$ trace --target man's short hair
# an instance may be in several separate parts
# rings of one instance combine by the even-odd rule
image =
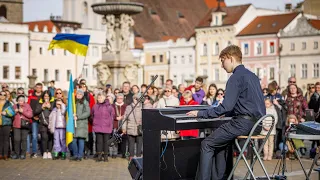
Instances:
[[[141,88],[146,87],[148,86],[146,84],[142,84],[141,87]]]
[[[127,84],[130,86],[132,84],[128,81],[125,81],[125,83],[124,81],[122,85]]]
[[[170,81],[171,84],[173,84],[173,80],[171,79],[167,79],[166,82]]]
[[[54,84],[55,82],[56,81],[52,80],[49,82]]]
[[[234,45],[231,45],[227,47],[222,50],[219,56],[219,58],[231,58],[232,55],[233,59],[234,57],[236,61],[241,62],[242,62],[242,54],[241,50],[238,46]]]
[[[197,77],[195,81],[197,81],[203,83],[203,78],[201,77]]]
[[[41,83],[36,83],[35,87],[36,86],[43,86],[43,84]]]

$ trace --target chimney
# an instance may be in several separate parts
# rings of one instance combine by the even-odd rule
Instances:
[[[291,3],[287,3],[286,5],[285,3],[285,11],[287,12],[291,12],[292,10],[292,4]]]

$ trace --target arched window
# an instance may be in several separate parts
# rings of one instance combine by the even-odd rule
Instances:
[[[0,18],[1,16],[7,18],[7,10],[6,6],[2,5],[1,7],[0,5]]]
[[[205,42],[203,45],[203,56],[207,56],[207,44]]]

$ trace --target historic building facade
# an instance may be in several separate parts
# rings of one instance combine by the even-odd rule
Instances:
[[[236,35],[252,21],[256,17],[259,15],[272,14],[278,14],[282,12],[271,10],[255,8],[252,4],[244,4],[246,5],[231,6],[211,9],[195,29],[196,33],[196,53],[197,51],[196,60],[196,74],[202,76],[207,77],[206,84],[214,83],[220,88],[225,88],[225,84],[229,76],[221,67],[221,63],[219,59],[219,54],[221,50],[227,46],[232,44],[239,45]]]
[[[28,88],[28,80],[27,76],[29,72],[29,40],[28,25],[21,24],[17,24],[6,22],[0,22],[0,81],[3,83],[7,83],[11,89],[21,87]]]
[[[6,18],[9,22],[16,23],[22,23],[23,21],[23,0],[0,0],[0,17],[2,17]]]
[[[319,45],[320,41],[320,20],[308,20],[306,16],[301,15],[295,24],[294,28],[287,31],[281,31],[279,35],[281,47],[280,56],[280,66],[281,72],[280,84],[284,89],[287,84],[288,77],[296,77],[297,81],[297,85],[304,91],[308,90],[307,89],[307,85],[311,83],[315,83],[320,81],[320,49]]]

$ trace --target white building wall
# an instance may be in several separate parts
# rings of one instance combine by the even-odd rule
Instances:
[[[29,62],[28,64],[29,58],[29,46],[28,25],[17,24],[9,23],[0,23],[0,83],[7,83],[11,89],[21,87],[27,88],[29,83],[27,76],[29,75]],[[15,75],[15,67],[21,67],[20,78],[21,79],[17,79]],[[4,79],[4,66],[9,66],[8,78]],[[8,43],[9,48],[8,52],[4,52],[4,43]],[[20,43],[20,52],[16,52],[16,43]]]

